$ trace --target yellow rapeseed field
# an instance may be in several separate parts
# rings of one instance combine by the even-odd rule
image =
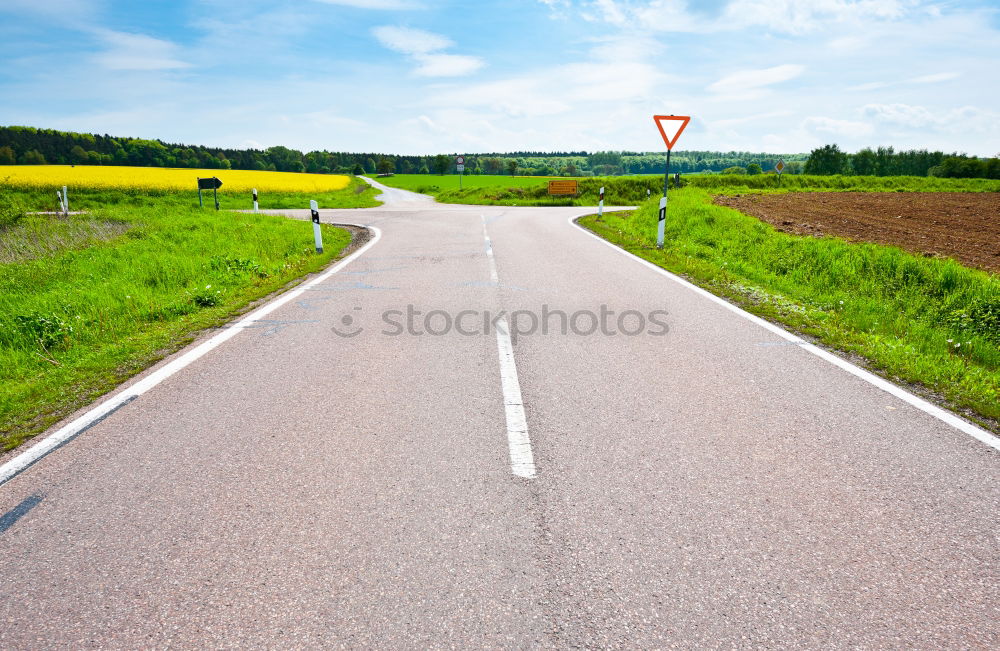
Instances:
[[[217,177],[224,183],[220,191],[248,191],[254,187],[263,192],[324,192],[342,189],[349,184],[349,176],[282,172],[180,168],[126,167],[117,166],[15,165],[0,167],[0,182],[38,187],[98,188],[103,189],[160,189],[197,190],[197,177]]]

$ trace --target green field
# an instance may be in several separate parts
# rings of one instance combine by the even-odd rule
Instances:
[[[550,197],[547,193],[548,177],[464,176],[462,190],[458,189],[459,175],[397,175],[375,179],[390,186],[430,195],[444,203],[522,206],[584,206],[597,204],[599,189],[605,187],[605,205],[629,206],[638,204],[650,196],[662,195],[663,177],[658,175],[578,178],[580,193],[575,197]],[[953,179],[917,177],[825,176],[785,175],[779,187],[777,175],[687,175],[682,178],[682,185],[703,188],[719,193],[736,194],[753,192],[824,191],[852,191],[875,192],[895,191],[1000,192],[1000,181],[980,179]]]
[[[73,190],[70,207],[86,209],[88,214],[71,216],[25,215],[26,211],[49,209],[49,193],[0,187],[0,445],[9,450],[192,340],[199,331],[223,324],[246,309],[249,304],[330,263],[350,243],[348,231],[323,225],[325,253],[315,254],[311,224],[278,217],[197,208],[196,192],[138,192]],[[267,197],[262,207],[307,207],[309,198],[318,198],[324,208],[373,202],[370,191],[357,192],[355,185],[321,198],[291,194]],[[222,196],[224,208],[249,208],[249,197]]]
[[[532,187],[543,185],[548,181],[550,177],[534,177],[502,175],[466,175],[461,177],[456,174],[441,175],[415,174],[397,174],[387,177],[369,176],[374,180],[389,186],[426,194],[432,194],[445,191],[458,190],[460,181],[463,187],[467,189],[490,189],[500,187]]]
[[[814,238],[784,234],[757,219],[712,203],[712,193],[692,186],[672,193],[663,251],[655,248],[658,201],[645,201],[637,211],[607,214],[601,223],[592,215],[580,221],[583,225],[608,240],[657,265],[681,275],[763,317],[780,322],[835,349],[858,354],[886,377],[920,385],[932,397],[942,397],[947,404],[976,418],[989,429],[1000,431],[1000,277],[964,267],[951,260],[920,257],[895,248],[865,243],[851,243],[835,237]]]

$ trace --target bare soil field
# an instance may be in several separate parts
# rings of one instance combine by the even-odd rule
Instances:
[[[923,255],[952,257],[963,264],[1000,274],[1000,193],[918,193],[807,192],[782,194],[721,196],[714,198],[717,204],[733,208],[763,220],[786,232],[802,235],[828,235],[895,246]]]

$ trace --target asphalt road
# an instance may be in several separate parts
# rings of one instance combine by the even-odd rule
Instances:
[[[394,189],[385,207],[360,211],[323,211],[323,221],[361,223],[378,229],[378,240],[350,263],[156,385],[0,488],[0,648],[183,647],[569,647],[996,648],[1000,645],[998,524],[1000,457],[991,447],[585,234],[568,221],[589,209],[446,206]],[[549,333],[530,332],[531,315],[548,318]],[[587,331],[603,318],[607,333]]]

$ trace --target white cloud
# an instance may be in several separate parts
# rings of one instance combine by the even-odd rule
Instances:
[[[939,83],[956,79],[962,76],[962,73],[956,72],[945,72],[941,73],[930,74],[912,78],[900,80],[870,82],[848,87],[847,90],[852,91],[865,91],[878,90],[891,87],[913,84],[926,84]]]
[[[392,50],[406,54],[424,54],[444,49],[454,45],[453,41],[443,36],[422,30],[395,26],[382,26],[373,28],[372,32],[382,45]]]
[[[689,0],[580,0],[575,4],[569,0],[538,0],[554,9],[569,10],[574,6],[581,17],[591,22],[600,21],[611,25],[639,27],[656,31],[692,33],[711,33],[758,28],[780,33],[797,34],[813,32],[827,28],[833,23],[856,24],[878,20],[898,20],[920,4],[920,0],[730,0],[719,15],[713,18],[706,13],[701,3],[695,3],[700,11],[692,11]],[[859,43],[845,39],[835,45],[852,49]],[[565,17],[566,11],[554,12],[554,16]]]
[[[787,81],[801,75],[805,70],[805,66],[796,64],[784,64],[764,69],[740,71],[729,75],[709,85],[708,90],[719,93],[735,93],[754,89]]]
[[[828,134],[848,138],[855,138],[859,136],[866,136],[874,133],[874,128],[866,122],[836,119],[824,117],[810,117],[803,120],[802,124],[804,129],[811,132],[822,134]]]
[[[714,21],[699,18],[690,11],[686,0],[653,0],[642,6],[636,7],[631,11],[635,24],[656,31],[702,33],[717,31],[723,27]]]
[[[422,4],[405,0],[315,0],[327,4],[345,6],[363,9],[380,10],[398,10],[422,8]]]
[[[191,65],[177,58],[178,47],[172,42],[141,34],[136,34],[106,30],[98,30],[98,34],[108,49],[94,57],[95,62],[106,69],[115,70],[165,70],[187,68]]]
[[[868,82],[865,83],[848,87],[846,90],[851,91],[857,91],[861,92],[866,91],[876,90],[888,87],[894,84],[887,82]]]
[[[910,79],[909,82],[912,83],[922,84],[927,83],[937,83],[945,81],[949,81],[961,77],[961,73],[957,72],[947,72],[943,73],[939,73],[926,75]]]
[[[481,58],[473,56],[433,53],[431,54],[417,54],[414,58],[419,64],[415,71],[418,76],[439,77],[465,76],[478,70],[484,66],[484,62]]]
[[[417,65],[415,75],[430,77],[447,77],[468,75],[482,68],[486,63],[480,58],[476,56],[448,54],[441,51],[454,45],[453,41],[444,36],[418,29],[394,26],[381,26],[373,29],[372,33],[385,48],[410,56]]]
[[[588,13],[583,15],[590,20],[620,26],[626,24],[627,20],[625,13],[618,5],[615,0],[593,0],[591,7],[597,11],[596,15]]]
[[[725,129],[750,123],[781,117],[787,117],[794,114],[790,111],[786,110],[779,110],[735,118],[731,118],[712,121],[710,125],[712,128]]]
[[[925,127],[935,123],[939,120],[926,107],[898,104],[868,104],[862,108],[862,115],[882,122],[905,125],[915,127]]]
[[[760,26],[779,32],[798,34],[816,31],[828,27],[832,23],[869,21],[875,19],[891,20],[903,17],[909,8],[917,3],[913,0],[734,0],[728,5],[719,23],[740,27]]]
[[[975,134],[1000,134],[1000,113],[973,106],[966,106],[945,110],[934,110],[924,106],[900,103],[886,104],[873,103],[863,106],[860,112],[863,116],[887,127],[940,131],[950,133]]]
[[[0,4],[0,12],[30,13],[43,15],[48,19],[63,23],[91,19],[98,13],[104,4],[101,0],[3,0]]]

